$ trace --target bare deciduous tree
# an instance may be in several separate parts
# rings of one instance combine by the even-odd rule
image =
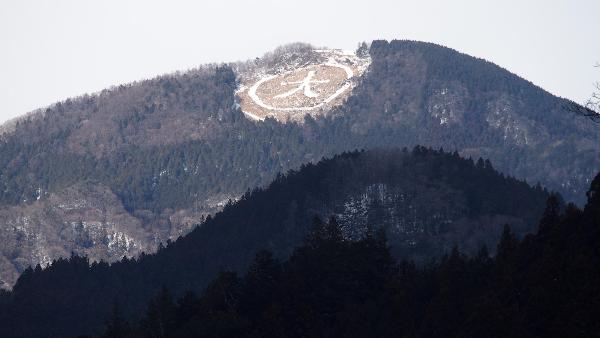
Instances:
[[[567,108],[571,111],[577,114],[588,118],[595,122],[600,123],[600,82],[596,82],[594,86],[595,86],[595,91],[587,101],[582,105],[577,104],[573,103]],[[600,63],[598,63],[594,66],[600,68]]]

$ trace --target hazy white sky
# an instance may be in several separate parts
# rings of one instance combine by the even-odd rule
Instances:
[[[600,0],[437,0],[385,0],[339,1],[315,0],[293,1],[206,0],[202,1],[100,0],[0,0],[0,122],[65,98],[98,91],[106,87],[193,67],[203,63],[242,60],[258,56],[281,44],[297,41],[309,42],[321,46],[354,49],[359,41],[386,38],[409,39],[435,42],[496,63],[558,95],[582,102],[592,93],[594,82],[600,80],[600,68],[592,67],[600,58]]]

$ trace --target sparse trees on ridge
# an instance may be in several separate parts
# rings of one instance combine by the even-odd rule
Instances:
[[[595,90],[587,101],[583,105],[573,104],[567,108],[571,111],[577,114],[588,118],[594,122],[600,123],[600,81],[594,84]],[[596,63],[595,67],[600,68],[600,63]]]

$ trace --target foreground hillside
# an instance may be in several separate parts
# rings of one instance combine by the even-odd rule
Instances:
[[[600,329],[599,316],[600,254],[597,243],[600,239],[600,173],[592,184],[584,211],[570,204],[562,213],[555,197],[549,199],[536,235],[529,235],[519,242],[508,226],[504,230],[495,258],[483,249],[476,257],[465,257],[457,248],[434,264],[423,268],[406,261],[397,263],[392,258],[383,236],[372,232],[355,241],[346,240],[335,220],[317,225],[301,246],[282,264],[268,252],[259,252],[245,274],[240,277],[235,273],[223,272],[198,296],[188,292],[175,303],[168,290],[164,288],[148,305],[141,320],[129,321],[120,315],[117,307],[107,321],[104,337],[337,337],[478,337],[596,337]]]
[[[34,268],[25,271],[11,292],[0,298],[0,328],[24,337],[67,336],[100,328],[115,302],[129,317],[139,315],[149,299],[164,285],[177,295],[187,290],[199,292],[223,269],[241,272],[247,268],[257,251],[268,249],[281,259],[288,257],[307,235],[313,226],[315,215],[324,218],[335,216],[339,221],[343,238],[354,241],[380,228],[387,233],[393,256],[425,263],[448,252],[457,244],[466,252],[474,254],[483,246],[494,248],[506,223],[511,223],[519,236],[532,231],[549,194],[540,188],[533,188],[521,181],[506,177],[494,170],[489,162],[465,160],[455,155],[418,147],[413,150],[386,150],[346,153],[277,178],[267,189],[248,193],[184,237],[159,250],[156,255],[144,255],[136,260],[124,260],[115,264],[91,263],[86,259],[75,257],[55,261],[48,269]]]
[[[489,158],[500,171],[559,192],[568,200],[582,201],[583,192],[600,164],[600,129],[562,109],[567,102],[492,64],[437,45],[408,41],[374,41],[370,47],[368,68],[354,77],[343,101],[325,111],[312,112],[299,122],[284,123],[270,117],[261,122],[250,119],[240,110],[237,94],[243,81],[258,78],[252,72],[292,71],[295,66],[310,66],[315,49],[304,45],[281,49],[258,60],[232,65],[210,66],[118,87],[58,103],[4,127],[0,143],[0,285],[10,288],[21,272],[31,265],[46,264],[59,257],[66,257],[72,252],[97,260],[116,261],[123,256],[134,257],[143,251],[153,252],[159,245],[188,232],[205,217],[221,209],[229,199],[236,200],[248,190],[268,184],[280,173],[343,151],[422,145],[459,152],[464,157]],[[367,194],[375,195],[380,187],[372,186]]]

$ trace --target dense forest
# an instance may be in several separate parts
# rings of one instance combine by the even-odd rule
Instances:
[[[534,188],[521,181],[503,175],[494,170],[489,161],[461,159],[457,154],[417,147],[411,151],[405,149],[366,151],[346,153],[280,176],[265,189],[256,189],[247,193],[238,201],[230,204],[214,217],[210,217],[190,234],[160,248],[157,253],[115,263],[91,262],[86,258],[77,256],[55,260],[50,267],[43,269],[39,266],[25,270],[13,288],[0,302],[0,332],[2,336],[18,335],[22,337],[73,336],[78,333],[97,333],[116,302],[126,318],[138,318],[149,300],[165,285],[175,297],[189,290],[198,294],[223,270],[242,273],[250,266],[256,252],[268,249],[278,261],[294,257],[294,249],[301,245],[313,226],[315,216],[325,219],[331,216],[339,218],[340,233],[350,249],[365,236],[381,232],[388,238],[389,249],[385,254],[398,259],[413,260],[420,269],[436,258],[451,252],[454,245],[459,245],[463,253],[473,256],[485,245],[493,255],[505,222],[510,223],[519,238],[534,230],[549,193],[539,187]],[[365,202],[364,214],[354,208],[358,203],[347,203],[352,200]],[[558,206],[564,205],[559,197],[555,196]],[[374,191],[369,193],[370,187],[385,187]],[[29,325],[34,319],[36,326]]]
[[[241,275],[228,271],[221,272],[199,295],[189,292],[176,300],[165,287],[149,302],[139,321],[128,321],[119,311],[119,304],[115,303],[111,317],[107,317],[103,337],[353,337],[597,337],[600,330],[599,313],[600,257],[600,173],[588,192],[588,201],[583,211],[571,203],[562,210],[555,196],[549,198],[535,235],[530,234],[520,241],[506,225],[494,257],[483,246],[476,256],[466,257],[457,246],[448,254],[423,268],[405,260],[397,262],[392,258],[383,231],[370,231],[357,241],[346,240],[335,218],[326,223],[318,221],[301,246],[284,262],[280,262],[268,251],[259,251],[245,274]]]
[[[489,158],[500,171],[533,182],[542,182],[546,187],[560,192],[568,200],[583,203],[582,196],[600,164],[600,131],[587,119],[576,116],[564,108],[569,102],[560,100],[531,83],[489,62],[432,44],[413,41],[374,41],[369,48],[373,62],[361,83],[340,109],[345,126],[355,134],[368,136],[368,143],[383,146],[398,144],[405,146],[423,145],[458,150],[462,156]]]

